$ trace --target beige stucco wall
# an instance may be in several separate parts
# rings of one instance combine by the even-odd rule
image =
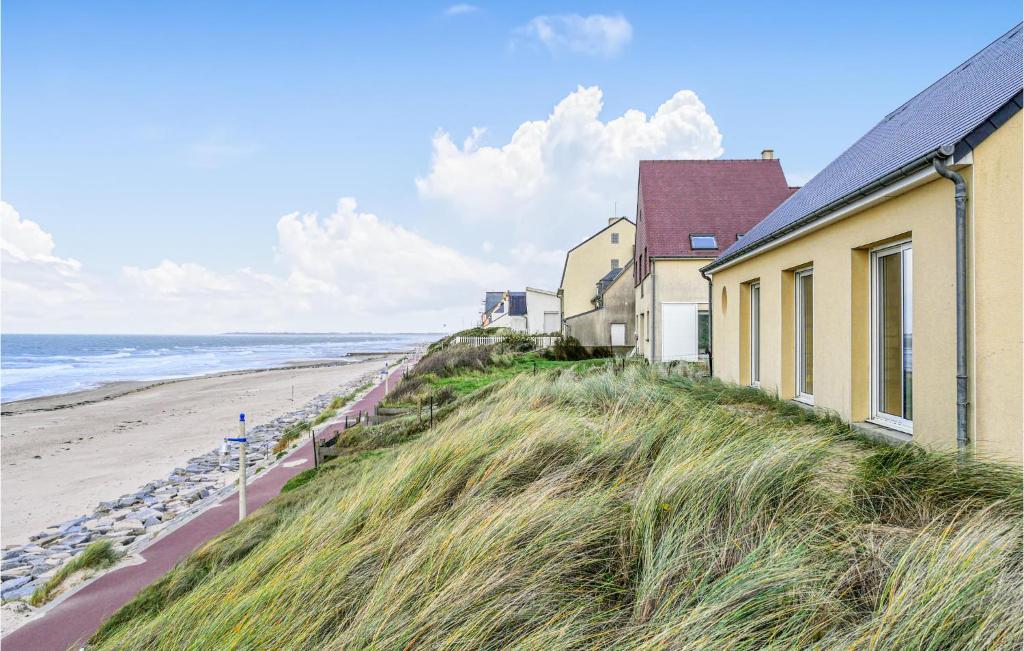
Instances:
[[[973,192],[969,199],[969,213],[974,216],[970,236],[973,250],[971,288],[973,292],[971,395],[972,428],[980,450],[998,452],[1021,461],[1024,426],[1024,311],[1023,299],[1024,267],[1022,245],[1024,229],[1022,132],[1022,114],[1018,113],[973,151]]]
[[[632,266],[628,266],[623,273],[605,292],[603,299],[603,307],[566,319],[566,333],[576,338],[585,346],[589,348],[597,346],[611,346],[610,324],[615,323],[624,323],[626,345],[615,353],[625,352],[633,348],[635,331],[634,322],[634,293],[632,273]]]
[[[635,310],[634,323],[639,324],[639,314],[651,314],[651,323],[644,326],[645,332],[640,334],[638,353],[653,361],[660,361],[662,354],[662,338],[661,303],[668,302],[697,303],[701,311],[707,309],[708,285],[700,273],[700,268],[711,262],[711,258],[686,258],[684,259],[652,259],[651,264],[651,272],[634,290]]]
[[[949,448],[956,444],[955,333],[955,242],[953,184],[937,176],[903,194],[714,274],[713,307],[713,350],[715,375],[729,381],[749,383],[748,328],[745,299],[750,281],[761,283],[761,387],[789,399],[794,395],[794,339],[793,270],[810,264],[814,269],[814,405],[837,412],[844,420],[861,421],[870,415],[870,292],[869,249],[889,241],[912,237],[914,254],[913,287],[914,338],[913,363],[914,441],[926,446]],[[972,438],[980,451],[1020,460],[1022,428],[1021,331],[1024,314],[1021,307],[1022,278],[1020,114],[987,139],[974,154],[974,165],[959,169],[967,180],[973,237],[971,262],[976,299],[969,329],[974,331],[972,387]]]
[[[593,309],[591,300],[596,296],[596,283],[611,270],[611,260],[616,259],[623,268],[633,258],[633,247],[635,236],[635,226],[627,220],[621,219],[606,227],[568,253],[561,287],[563,319]],[[611,244],[611,236],[614,232],[619,234],[619,244]]]

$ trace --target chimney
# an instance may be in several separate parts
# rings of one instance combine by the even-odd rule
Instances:
[[[620,217],[609,217],[608,220],[608,225],[610,225],[614,223],[620,219]]]
[[[770,160],[774,159],[774,153],[773,149],[764,149],[761,153],[762,160]]]

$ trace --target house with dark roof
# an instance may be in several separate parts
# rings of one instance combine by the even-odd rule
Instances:
[[[794,191],[787,183],[780,163],[771,150],[763,150],[761,159],[733,160],[646,160],[639,163],[636,234],[633,259],[634,315],[637,353],[652,361],[695,360],[705,351],[708,334],[708,289],[700,269],[741,238]]]
[[[485,327],[501,327],[520,332],[535,334],[559,332],[560,328],[560,303],[557,292],[528,287],[523,291],[485,292],[485,309],[481,317],[481,325]]]
[[[503,327],[522,332],[526,332],[526,292],[501,291],[503,292],[485,292],[485,304],[490,303],[491,307],[482,314],[481,323],[482,327]],[[499,295],[498,299],[494,300],[495,293]]]
[[[1024,413],[1022,366],[1024,270],[1024,225],[1022,144],[1022,25],[1018,25],[884,117],[798,191],[753,226],[743,229],[743,238],[718,243],[721,254],[702,270],[711,277],[713,374],[721,379],[760,387],[779,396],[831,411],[882,438],[1021,460]]]

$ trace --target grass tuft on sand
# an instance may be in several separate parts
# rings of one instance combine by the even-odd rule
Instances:
[[[81,553],[73,557],[66,563],[48,580],[41,586],[34,591],[29,600],[30,605],[37,607],[49,602],[61,592],[65,582],[73,575],[77,573],[104,569],[116,563],[121,556],[113,547],[110,541],[102,540],[88,545]]]
[[[519,356],[520,373],[507,375],[497,363],[429,373],[435,378],[503,374],[482,389],[456,397],[428,430],[415,415],[349,431],[344,454],[197,551],[113,616],[92,639],[96,649],[258,648],[505,649],[1019,649],[1024,639],[1021,566],[1022,482],[1021,468],[977,460],[958,466],[953,455],[910,447],[895,449],[861,440],[837,419],[797,410],[761,393],[695,377],[685,369],[594,363],[532,370]]]

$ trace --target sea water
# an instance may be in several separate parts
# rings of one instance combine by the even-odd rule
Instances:
[[[381,351],[405,351],[438,338],[438,334],[355,334],[247,334],[203,335],[47,335],[7,334],[0,336],[0,400],[5,402],[27,398],[59,394],[91,388],[113,381],[152,380],[187,377],[219,372],[284,366],[290,362],[316,360],[337,360],[351,353]]]

